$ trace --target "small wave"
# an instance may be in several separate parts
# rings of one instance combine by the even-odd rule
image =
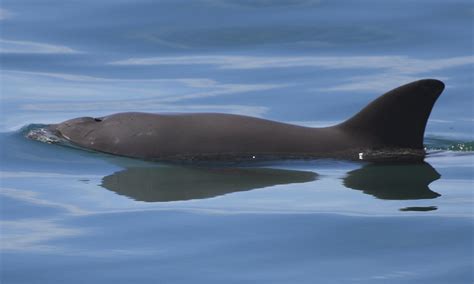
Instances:
[[[425,146],[427,150],[443,150],[459,152],[470,152],[474,151],[474,141],[462,141],[442,138],[430,137],[425,139]]]
[[[25,137],[34,140],[45,143],[52,144],[56,144],[63,143],[64,139],[58,136],[52,131],[49,129],[48,125],[38,124],[31,124],[22,128],[20,131]]]

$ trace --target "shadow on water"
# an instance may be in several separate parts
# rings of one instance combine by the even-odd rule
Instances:
[[[234,192],[245,191],[278,185],[309,182],[317,179],[318,175],[314,172],[263,168],[203,168],[181,167],[135,167],[116,172],[103,178],[101,186],[118,194],[127,196],[138,201],[155,202],[160,202],[186,200],[209,198]]]
[[[380,199],[397,200],[433,199],[442,195],[430,190],[428,185],[442,176],[429,164],[424,162],[417,164],[368,164],[359,169],[349,172],[343,181],[344,186],[351,189],[360,190],[375,197]],[[408,209],[404,211],[413,211]],[[422,210],[413,210],[417,212]]]

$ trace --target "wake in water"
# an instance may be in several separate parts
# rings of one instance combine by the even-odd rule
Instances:
[[[24,128],[23,128],[22,132],[25,133],[25,137],[29,138],[30,139],[50,144],[57,144],[63,142],[64,140],[56,135],[46,127],[38,125],[30,125]]]
[[[446,139],[442,138],[434,137],[429,137],[425,139],[425,148],[428,150],[441,150],[459,152],[470,152],[474,151],[474,141],[468,141],[470,142],[463,141]]]

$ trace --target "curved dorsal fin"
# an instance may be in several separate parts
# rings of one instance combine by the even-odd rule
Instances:
[[[342,123],[338,127],[356,135],[363,135],[373,141],[376,147],[393,147],[423,149],[423,137],[427,121],[435,102],[444,89],[444,85],[441,81],[433,79],[424,79],[407,84],[392,90],[379,97],[368,105],[353,117]]]

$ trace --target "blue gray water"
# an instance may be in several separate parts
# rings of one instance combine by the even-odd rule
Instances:
[[[473,182],[474,178],[473,27],[474,5],[471,1],[357,1],[293,0],[98,1],[4,0],[0,4],[0,93],[1,97],[0,144],[1,193],[0,198],[1,243],[0,274],[2,283],[457,283],[474,282],[474,209]],[[170,112],[218,112],[243,114],[312,126],[324,126],[343,121],[379,95],[399,85],[422,78],[440,78],[448,86],[434,108],[427,128],[425,143],[429,153],[425,164],[373,164],[335,160],[283,161],[234,165],[230,167],[172,165],[128,159],[27,139],[24,135],[47,124],[79,116],[100,116],[123,111]]]

